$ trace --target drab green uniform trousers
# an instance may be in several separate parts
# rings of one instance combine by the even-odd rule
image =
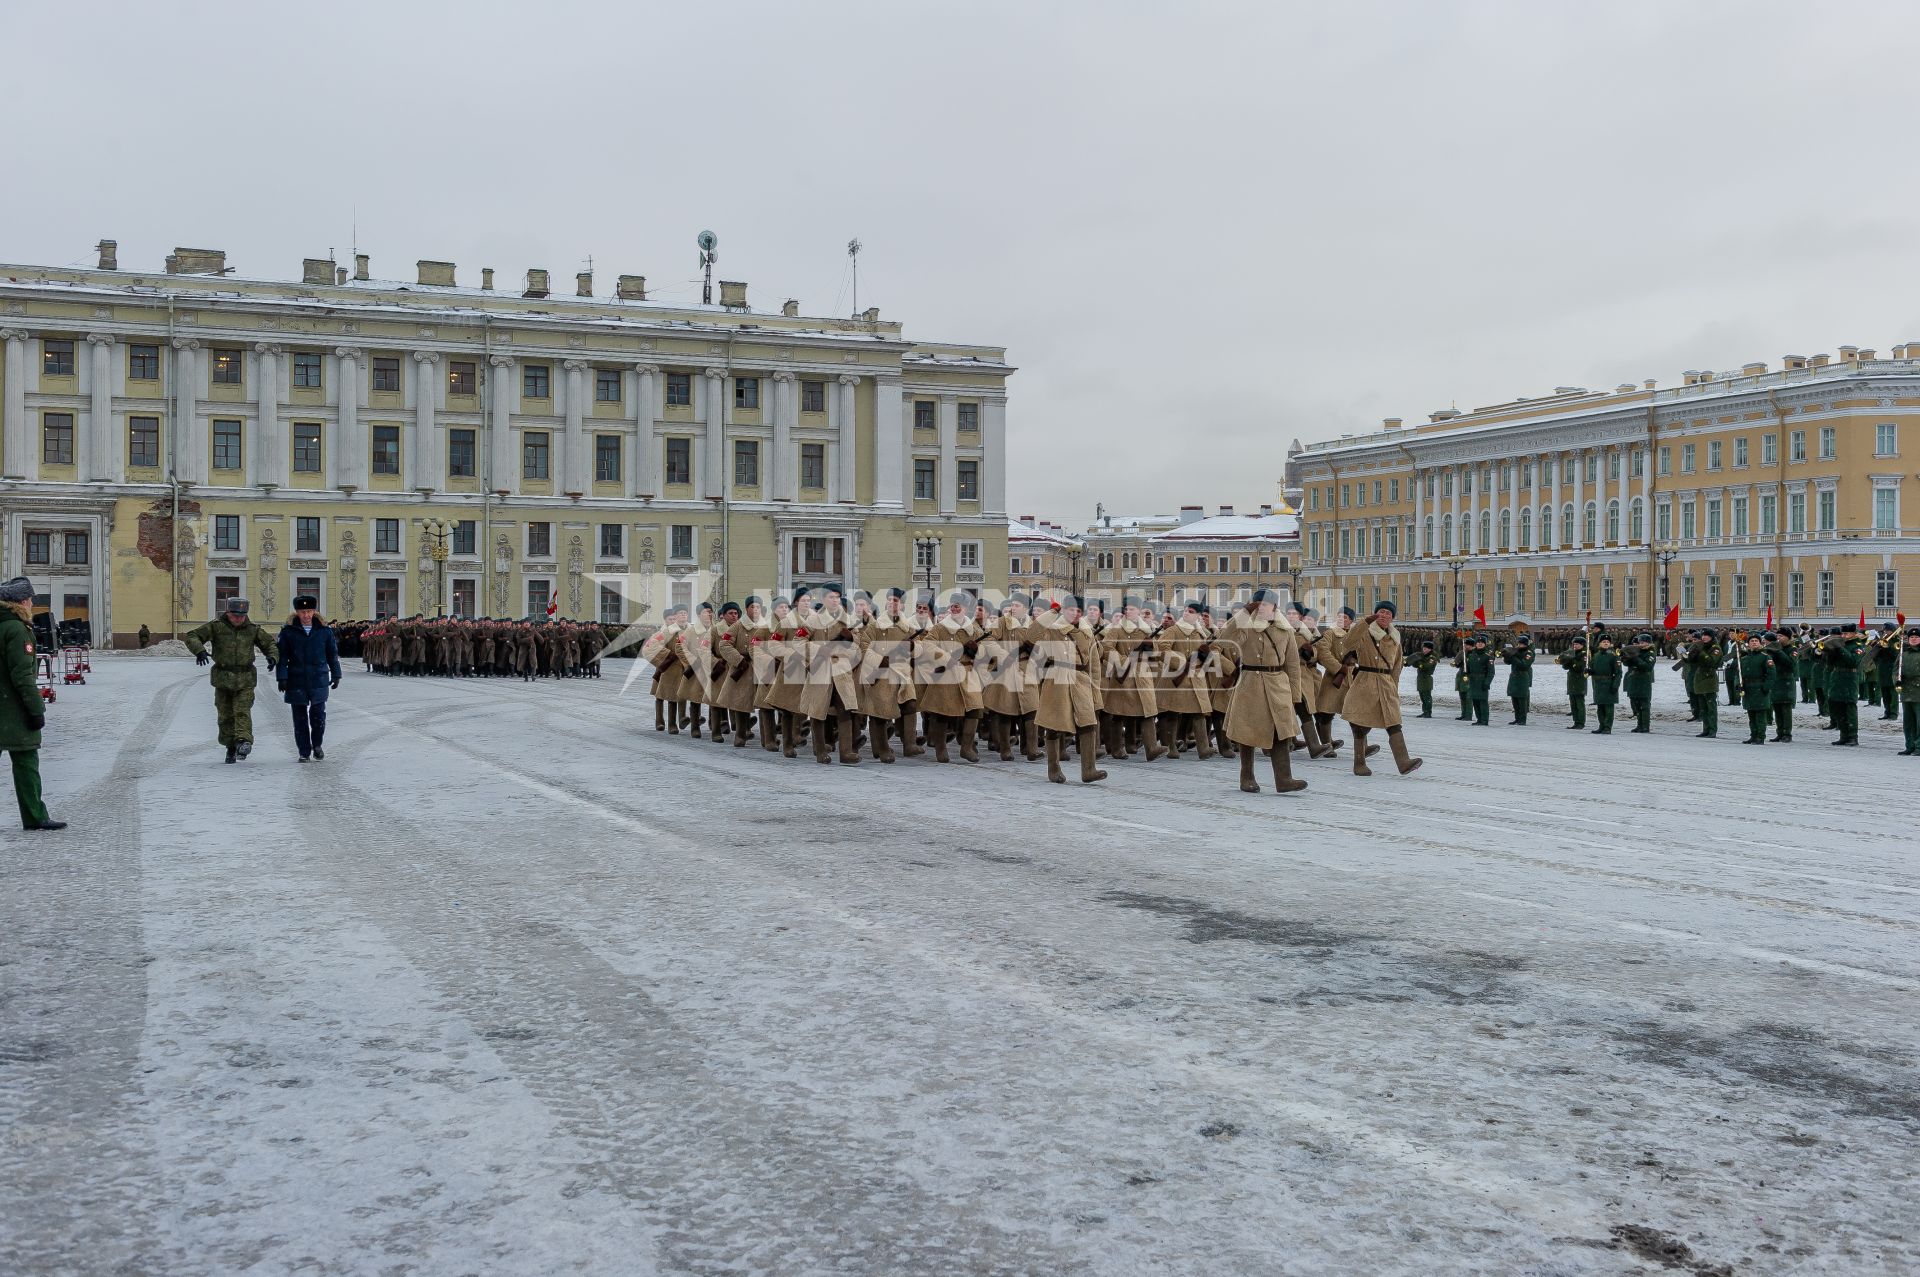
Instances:
[[[1636,721],[1635,732],[1650,733],[1651,704],[1651,696],[1630,694],[1629,702]]]
[[[1702,734],[1711,737],[1717,735],[1719,703],[1716,696],[1710,694],[1700,698],[1699,705],[1701,713]]]
[[[1792,741],[1793,701],[1774,701],[1772,707],[1776,737],[1783,742]]]
[[[1514,722],[1518,725],[1526,725],[1530,700],[1530,696],[1526,694],[1510,696],[1514,714]]]
[[[1596,714],[1598,722],[1596,734],[1612,734],[1616,706],[1612,703],[1596,704]],[[1576,701],[1576,726],[1584,726],[1583,702]]]
[[[24,829],[32,829],[47,821],[49,816],[43,802],[38,762],[38,750],[10,750],[13,784]]]
[[[1858,703],[1847,698],[1832,698],[1831,703],[1833,729],[1839,732],[1839,740],[1844,742],[1857,740],[1858,722]]]
[[[1750,725],[1749,740],[1754,743],[1764,743],[1766,736],[1766,729],[1771,715],[1769,710],[1765,708],[1759,709],[1749,709],[1747,713]]]
[[[1484,691],[1470,694],[1474,721],[1479,725],[1488,725],[1490,720],[1490,705],[1488,693]]]
[[[214,688],[220,745],[231,747],[243,741],[251,743],[253,739],[251,712],[255,698],[255,687],[250,685],[239,689]]]
[[[1586,720],[1586,703],[1583,697],[1575,696],[1570,698],[1572,719],[1572,726],[1578,728],[1583,728]]]
[[[1920,702],[1903,702],[1902,707],[1902,724],[1906,749],[1920,754]]]

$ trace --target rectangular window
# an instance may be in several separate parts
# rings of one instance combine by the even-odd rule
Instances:
[[[975,403],[958,403],[957,408],[957,427],[959,431],[977,433],[979,429],[979,405]]]
[[[1761,606],[1770,607],[1775,604],[1774,586],[1775,578],[1771,572],[1761,573]]]
[[[1770,494],[1763,494],[1760,499],[1760,521],[1759,532],[1763,535],[1773,536],[1777,530],[1777,496]]]
[[[45,565],[51,563],[51,533],[43,531],[28,531],[26,535],[26,562],[31,565]]]
[[[1400,480],[1396,478],[1389,481],[1389,499],[1390,503],[1397,504],[1400,500]]]
[[[291,386],[295,388],[305,388],[318,389],[324,386],[324,378],[321,354],[312,352],[296,352],[292,355],[291,374]]]
[[[734,448],[734,482],[736,486],[747,487],[757,487],[759,483],[759,461],[758,440],[736,440]]]
[[[800,488],[811,490],[825,489],[824,472],[824,445],[816,443],[801,444],[800,453]]]
[[[1818,609],[1823,612],[1831,612],[1834,606],[1834,586],[1835,574],[1829,570],[1817,572]]]
[[[1636,479],[1644,477],[1646,456],[1645,449],[1637,447],[1630,452],[1630,477]]]
[[[1682,576],[1681,608],[1686,611],[1691,611],[1696,607],[1695,586],[1695,579],[1690,573]]]
[[[982,544],[978,541],[959,541],[958,546],[958,565],[961,570],[978,570],[981,565],[981,556]]]
[[[474,396],[477,392],[477,372],[475,363],[468,361],[451,361],[448,366],[448,379],[447,392],[449,396]]]
[[[372,430],[372,441],[371,448],[372,474],[400,474],[400,428],[396,425],[375,425]]]
[[[545,432],[529,431],[523,433],[523,480],[544,480],[550,478],[549,434]]]
[[[1722,536],[1722,501],[1716,498],[1708,501],[1706,509],[1707,519],[1706,535],[1710,538],[1718,538]]]
[[[1747,437],[1738,437],[1734,442],[1734,465],[1736,469],[1748,467],[1749,461],[1749,449]]]
[[[1658,474],[1662,476],[1669,476],[1672,472],[1672,464],[1671,447],[1663,446],[1659,449],[1658,462]]]
[[[243,380],[243,371],[244,363],[242,354],[239,350],[229,349],[214,349],[211,353],[211,382],[215,385],[241,385]]]
[[[665,406],[692,406],[691,374],[686,373],[676,373],[670,372],[665,375]]]
[[[1252,571],[1251,564],[1251,556],[1243,555],[1240,558],[1240,565],[1239,570],[1241,574],[1247,574]]]
[[[915,500],[935,500],[937,495],[935,472],[935,461],[930,458],[915,458],[913,471],[914,495]]]
[[[935,416],[935,405],[932,401],[916,400],[913,405],[913,423],[915,429],[934,429],[936,425]]]
[[[693,527],[689,525],[670,525],[670,542],[669,557],[675,560],[691,560],[694,554],[693,545]]]
[[[612,403],[620,403],[622,399],[622,387],[623,375],[619,370],[609,369],[596,369],[595,374],[595,402]]]
[[[296,540],[295,549],[297,553],[308,554],[321,552],[321,521],[318,517],[300,516],[296,518]]]
[[[128,422],[129,436],[129,465],[133,467],[157,467],[159,463],[159,419],[155,417],[131,417]]]
[[[217,470],[238,470],[242,468],[242,423],[238,420],[215,419],[212,423],[212,438],[213,448],[212,467]]]
[[[1721,579],[1718,573],[1707,575],[1707,611],[1716,612],[1720,610],[1721,602]]]
[[[1186,571],[1186,559],[1184,555],[1174,557],[1174,572],[1185,574]]]
[[[801,412],[820,413],[825,412],[825,382],[816,380],[801,381]]]
[[[43,339],[43,376],[75,376],[75,342],[71,339]]]
[[[1271,564],[1271,556],[1262,555],[1259,560],[1259,572],[1263,575],[1270,573],[1272,571]]]
[[[1692,443],[1687,443],[1682,445],[1681,469],[1683,474],[1694,472],[1696,463],[1696,445]]]
[[[1670,539],[1672,534],[1672,508],[1670,504],[1662,504],[1656,507],[1656,538],[1662,540]]]
[[[734,383],[735,407],[741,409],[757,409],[759,405],[759,377],[736,377]]]
[[[1732,576],[1732,608],[1736,613],[1744,612],[1748,605],[1748,575],[1744,573],[1737,573]]]
[[[1681,537],[1689,541],[1696,536],[1696,508],[1693,502],[1684,502],[1681,507]]]
[[[68,413],[47,412],[43,416],[43,464],[70,465],[74,463],[74,433],[73,416]]]
[[[979,461],[971,459],[961,459],[956,464],[957,499],[965,501],[977,501],[979,497]]]
[[[1418,588],[1418,599],[1419,615],[1423,617],[1429,614],[1431,599],[1431,586],[1422,583]]]
[[[525,365],[523,369],[523,383],[522,396],[526,399],[549,399],[551,394],[551,368],[546,365]]]
[[[1789,433],[1789,462],[1803,462],[1807,459],[1805,430],[1794,430]]]
[[[1636,612],[1638,607],[1637,590],[1638,577],[1630,574],[1625,578],[1624,601],[1624,610],[1630,613]]]
[[[233,575],[222,575],[214,577],[214,591],[213,598],[220,603],[237,596],[241,593],[240,577]]]
[[[1507,612],[1506,601],[1506,582],[1502,580],[1495,583],[1495,614],[1503,614]]]
[[[609,584],[601,584],[598,591],[599,603],[599,619],[602,625],[617,625],[623,623],[622,597],[617,587]]]
[[[321,602],[324,610],[324,599],[322,595],[322,582],[320,577],[314,576],[303,576],[295,578],[295,593],[312,595]]]
[[[471,556],[476,553],[477,537],[477,522],[473,520],[461,520],[454,523],[451,539],[450,552],[456,556]]]
[[[547,612],[552,595],[552,583],[545,580],[528,580],[526,584],[527,598],[527,614],[536,617],[544,616]]]
[[[1875,428],[1875,457],[1889,457],[1897,455],[1897,423],[1878,423]]]
[[[456,578],[452,583],[451,613],[456,617],[471,618],[476,614],[477,592],[477,582],[471,578]]]
[[[370,379],[370,390],[377,392],[387,392],[396,393],[401,391],[401,369],[400,360],[396,357],[376,357],[371,358]]]
[[[1599,478],[1598,457],[1592,453],[1586,453],[1584,457],[1584,468],[1585,482],[1590,485],[1597,484]]]
[[[619,524],[601,524],[599,530],[599,557],[608,560],[617,560],[623,558],[623,527]]]
[[[1804,493],[1795,492],[1788,495],[1788,523],[1787,532],[1792,533],[1804,533],[1806,529],[1806,498]]]
[[[1873,493],[1873,527],[1876,532],[1891,532],[1897,529],[1896,516],[1897,490],[1889,487],[1875,489]]]
[[[476,478],[476,431],[465,428],[453,428],[448,431],[448,477]]]
[[[1486,602],[1485,593],[1485,587],[1483,583],[1476,583],[1474,587],[1474,599],[1476,608],[1483,608]]]
[[[136,344],[128,346],[128,380],[159,380],[159,349],[157,345]]]
[[[1614,580],[1610,575],[1601,579],[1601,610],[1604,615],[1613,613],[1615,604],[1614,595]]]
[[[665,463],[664,482],[669,485],[686,485],[691,483],[691,440],[684,438],[667,438],[665,442]]]
[[[1383,487],[1383,481],[1379,480],[1375,480],[1372,484],[1372,498],[1373,504],[1377,506],[1382,503]]]
[[[1789,574],[1788,589],[1788,608],[1797,611],[1805,608],[1805,589],[1804,574],[1796,571]]]
[[[1203,574],[1209,571],[1208,565],[1209,561],[1206,556],[1196,556],[1194,572]],[[1225,571],[1224,561],[1221,569]]]
[[[599,482],[618,482],[622,477],[622,440],[618,434],[596,434],[595,439],[595,479]]]
[[[293,471],[303,473],[319,473],[322,468],[321,424],[316,422],[294,422],[293,427]]]
[[[1341,484],[1341,508],[1347,508],[1354,505],[1352,484]],[[1362,483],[1359,500],[1360,504],[1364,505],[1364,485]]]
[[[1711,441],[1708,446],[1708,462],[1707,469],[1712,470],[1718,470],[1722,468],[1722,460],[1723,446],[1720,441]]]
[[[1837,525],[1837,492],[1831,489],[1819,491],[1817,505],[1819,531],[1834,531]]]
[[[1762,464],[1766,466],[1773,466],[1777,464],[1778,455],[1776,434],[1768,433],[1762,435]]]
[[[1896,570],[1882,569],[1876,571],[1875,584],[1875,606],[1882,609],[1896,607],[1897,575]]]
[[[1320,491],[1318,486],[1309,490],[1309,508],[1310,512],[1317,512],[1320,508]]]
[[[390,518],[376,518],[374,522],[374,552],[378,554],[398,554],[400,550],[400,524],[398,519]]]
[[[534,521],[527,524],[527,544],[526,553],[529,558],[544,559],[552,556],[552,523],[544,521]]]
[[[1578,583],[1579,609],[1583,614],[1592,608],[1591,589],[1591,582],[1583,576]]]
[[[1821,426],[1819,434],[1819,457],[1823,460],[1830,460],[1835,458],[1837,454],[1837,428],[1833,426]]]
[[[1737,537],[1743,537],[1749,534],[1749,502],[1746,496],[1737,496],[1731,499],[1731,533]]]
[[[241,547],[241,524],[240,517],[235,515],[216,515],[214,521],[214,550],[219,551],[239,551]]]
[[[915,554],[915,569],[922,571],[931,568],[938,570],[938,552],[940,543],[936,540],[916,538],[914,542]]]

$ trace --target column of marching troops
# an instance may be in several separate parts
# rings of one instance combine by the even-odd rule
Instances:
[[[828,586],[739,603],[671,609],[639,654],[654,667],[655,730],[746,748],[756,736],[761,748],[793,759],[804,746],[818,763],[857,764],[863,743],[878,763],[930,753],[936,762],[980,762],[983,750],[1004,760],[1044,761],[1048,780],[1064,784],[1066,757],[1076,756],[1082,782],[1105,779],[1099,760],[1238,759],[1241,789],[1260,793],[1254,755],[1266,753],[1277,793],[1306,788],[1291,770],[1295,749],[1314,759],[1335,759],[1343,742],[1332,735],[1336,715],[1352,729],[1354,774],[1371,776],[1369,732],[1383,731],[1400,774],[1420,767],[1404,740],[1398,699],[1403,652],[1391,602],[1364,617],[1344,608],[1322,629],[1316,613],[1265,588],[1218,622],[1204,602],[1168,608],[1130,597],[1112,617],[1068,594],[1034,600],[1017,593],[997,605],[957,591],[938,604],[931,593],[889,590],[877,597]]]
[[[429,618],[419,616],[344,623],[336,628],[343,655],[361,655],[369,671],[392,675],[434,675],[460,677],[516,677],[526,680],[542,677],[601,677],[601,653],[620,628],[562,619]]]
[[[1717,737],[1719,694],[1724,685],[1729,705],[1746,711],[1749,730],[1743,744],[1791,743],[1796,703],[1815,705],[1821,729],[1838,733],[1833,746],[1857,746],[1860,702],[1879,708],[1881,720],[1902,719],[1904,746],[1900,755],[1920,757],[1920,624],[1901,629],[1889,621],[1875,634],[1854,623],[1824,627],[1786,625],[1758,632],[1692,629],[1673,647],[1671,665],[1686,681],[1690,721],[1700,723],[1699,737]],[[1623,691],[1635,721],[1632,734],[1651,733],[1651,702],[1657,666],[1669,659],[1650,632],[1640,632],[1620,646],[1604,625],[1595,624],[1553,659],[1564,670],[1572,720],[1569,730],[1585,729],[1588,698],[1596,710],[1595,734],[1611,734]],[[1452,659],[1461,720],[1489,725],[1490,695],[1500,664],[1507,667],[1506,693],[1513,707],[1512,725],[1527,725],[1536,652],[1531,636],[1522,631],[1497,648],[1487,633],[1473,632]],[[1432,640],[1419,640],[1408,662],[1415,670],[1422,717],[1431,717],[1434,674],[1442,660]]]

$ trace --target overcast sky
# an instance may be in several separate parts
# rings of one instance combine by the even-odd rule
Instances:
[[[756,308],[797,296],[805,314],[848,313],[845,241],[862,239],[860,297],[916,337],[1006,345],[1012,363],[1008,491],[1013,510],[1080,524],[1094,514],[1272,500],[1287,444],[1574,384],[1594,387],[1799,353],[1919,341],[1920,5],[1795,3],[1011,4],[518,4],[134,5],[114,1],[87,10],[1,2],[0,261],[90,264],[96,238],[118,238],[122,266],[155,270],[173,245],[222,247],[242,274],[296,279],[302,256],[350,253],[354,227],[378,274],[407,277],[418,257],[458,261],[462,284],[546,266],[559,286],[592,255],[604,292],[617,272],[644,273],[660,297],[689,298],[700,228],[721,236],[721,275],[747,281]]]

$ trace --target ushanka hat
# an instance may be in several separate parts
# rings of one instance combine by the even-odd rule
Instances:
[[[1393,616],[1397,617],[1397,608],[1391,600],[1381,600],[1375,603],[1373,611],[1386,610]]]
[[[0,583],[0,601],[19,603],[29,602],[34,596],[34,587],[29,578],[22,576]]]

